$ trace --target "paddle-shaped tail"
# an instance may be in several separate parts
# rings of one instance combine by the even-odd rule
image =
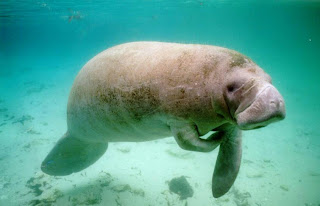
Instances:
[[[88,167],[99,159],[105,152],[109,144],[105,142],[92,142],[77,138],[67,133],[62,137],[61,137],[54,147],[50,152],[42,163],[41,168],[42,171],[47,174],[57,176],[62,176],[71,174],[75,172],[78,172]]]

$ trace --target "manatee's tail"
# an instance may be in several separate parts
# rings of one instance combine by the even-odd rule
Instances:
[[[78,172],[88,167],[95,162],[104,154],[108,147],[108,143],[101,143],[85,141],[81,139],[76,138],[68,134],[68,132],[62,137],[61,137],[54,147],[50,152],[42,163],[41,168],[42,171],[47,174],[57,176],[63,176]]]

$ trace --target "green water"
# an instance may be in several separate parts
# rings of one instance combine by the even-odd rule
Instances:
[[[319,129],[320,103],[320,69],[320,1],[312,1],[173,1],[148,0],[140,1],[88,1],[0,1],[0,8],[0,205],[133,205],[192,205],[255,205],[287,205],[320,206],[320,134]],[[272,77],[273,83],[282,94],[286,102],[287,116],[285,120],[262,129],[244,132],[243,143],[243,159],[239,175],[232,189],[223,198],[213,199],[211,192],[211,178],[217,154],[217,150],[206,154],[182,151],[172,138],[144,143],[122,143],[110,144],[107,153],[96,163],[82,172],[61,178],[48,176],[41,172],[40,167],[41,161],[66,130],[66,108],[69,92],[75,76],[84,64],[99,52],[112,46],[127,42],[143,40],[216,45],[236,50],[250,57]],[[194,192],[192,197],[182,200],[175,194],[169,192],[168,180],[185,175]]]

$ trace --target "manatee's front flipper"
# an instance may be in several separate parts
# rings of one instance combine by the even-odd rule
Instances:
[[[47,174],[57,176],[62,176],[71,174],[75,172],[78,172],[86,168],[98,160],[105,152],[108,146],[108,143],[101,143],[85,141],[81,139],[76,138],[66,133],[57,143],[42,163],[41,168],[42,171]]]
[[[221,143],[222,139],[222,137],[217,133],[215,133],[206,139],[203,139],[199,138],[199,135],[195,125],[185,123],[172,123],[170,126],[171,130],[176,141],[181,148],[186,150],[204,152],[209,152],[215,149]]]
[[[237,176],[240,167],[242,152],[242,148],[241,146],[242,142],[241,135],[241,131],[237,128],[232,126],[223,131],[219,131],[220,134],[223,135],[223,139],[220,145],[220,148],[215,167],[212,180],[212,193],[215,198],[220,197],[229,191],[235,180]]]

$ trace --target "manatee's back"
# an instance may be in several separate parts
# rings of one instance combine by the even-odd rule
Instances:
[[[189,101],[185,102],[178,102],[176,100],[193,99],[195,94],[194,90],[199,90],[196,96],[209,96],[198,93],[206,92],[205,84],[215,66],[215,59],[224,54],[222,48],[209,46],[177,44],[154,42],[134,42],[120,45],[101,52],[87,63],[78,74],[71,90],[68,106],[68,128],[84,135],[91,134],[112,136],[120,140],[114,136],[126,134],[131,135],[135,133],[139,136],[146,134],[152,138],[148,131],[152,132],[156,137],[162,134],[166,136],[170,135],[166,124],[168,113],[176,116],[180,114],[185,115],[188,110],[209,107],[210,101],[204,100],[199,102],[208,102],[208,105],[198,105],[199,108]],[[178,106],[184,103],[185,107]],[[185,90],[182,95],[181,88]],[[138,134],[140,130],[144,133]],[[146,120],[149,126],[145,125]],[[124,132],[123,128],[128,128]],[[172,107],[173,103],[177,106]]]

